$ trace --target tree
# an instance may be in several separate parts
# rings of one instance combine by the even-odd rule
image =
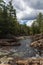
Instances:
[[[31,32],[32,30],[32,34],[36,34],[43,33],[43,16],[40,12],[38,16],[37,17],[37,18],[33,23],[31,27],[32,28]]]
[[[11,34],[17,35],[18,27],[18,23],[16,15],[16,11],[13,7],[12,2],[12,0],[10,0],[8,5],[7,5],[9,18],[8,17],[9,21],[9,29]]]
[[[38,34],[40,32],[38,24],[36,21],[34,21],[31,27],[32,29],[32,34]]]
[[[38,13],[40,14],[38,15],[36,21],[39,26],[40,34],[41,32],[42,21],[43,17],[42,18],[42,13]]]
[[[5,16],[3,19],[3,16],[7,13],[3,14],[5,11],[5,2],[2,0],[1,0],[0,5],[0,36],[2,34],[4,29],[3,30],[4,26],[3,28],[4,24]]]
[[[6,6],[6,3],[2,0],[0,0],[0,36],[4,36],[2,35],[6,36],[8,34],[12,34],[16,36],[17,35],[26,35],[30,34],[29,31],[30,31],[28,26],[25,25],[27,24],[22,25],[18,23],[16,15],[16,11],[13,6],[12,4],[12,0],[10,0],[8,4]],[[2,2],[3,2],[3,3],[2,4]]]

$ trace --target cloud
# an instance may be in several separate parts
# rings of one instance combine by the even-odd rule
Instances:
[[[36,12],[35,14],[35,11],[33,11],[29,14],[25,13],[22,17],[21,19],[24,20],[32,20],[36,19],[38,13]]]
[[[26,6],[24,10],[22,11],[19,10],[19,12],[17,12],[17,18],[21,20],[27,20],[28,18],[28,21],[31,17],[31,14],[33,10],[34,9],[29,8],[31,7]],[[32,15],[33,15],[33,14],[32,13]]]
[[[25,24],[29,21],[27,20],[19,20],[19,23],[21,24]]]
[[[23,23],[26,23],[27,25],[31,25],[35,18],[36,19],[38,14],[39,14],[39,12],[43,13],[43,4],[42,3],[43,3],[43,1],[40,2],[40,0],[21,0],[26,4],[24,4],[25,5],[24,10],[22,10],[17,13],[17,18],[20,20],[21,20],[21,23],[23,24]],[[25,20],[27,20],[26,22]],[[21,7],[21,4],[20,7]],[[29,24],[29,23],[31,23]],[[31,21],[31,22],[30,22]]]
[[[32,10],[30,9],[29,13],[28,10],[24,11],[21,11],[17,13],[17,18],[20,20],[33,20],[37,18],[37,16],[40,12],[43,13],[43,10]]]
[[[31,26],[32,24],[35,20],[19,20],[19,23],[22,24],[26,24],[27,26]]]
[[[36,19],[37,15],[39,14],[39,12],[43,12],[43,10],[41,10],[43,6],[42,7],[40,7],[42,2],[40,2],[40,0],[15,0],[15,4],[14,4],[17,11],[17,17],[19,20],[33,20]],[[40,4],[40,6],[38,6]],[[40,3],[39,2],[40,2]],[[39,4],[38,3],[39,3]],[[39,7],[40,7],[40,8]],[[40,10],[39,9],[40,9]]]
[[[39,12],[43,13],[43,0],[13,0],[13,5],[16,10],[17,18],[20,24],[22,24],[26,23],[28,25],[31,25],[33,20],[35,20],[37,16],[39,13]],[[5,0],[7,2],[10,0]],[[30,23],[31,24],[29,24],[29,23]]]
[[[27,21],[26,25],[29,26],[31,26],[34,21],[35,20],[30,20],[28,21]]]
[[[38,10],[43,9],[43,0],[24,0],[26,4],[32,8],[36,9],[40,9]]]
[[[22,11],[25,10],[25,4],[23,0],[13,0],[14,4],[14,6],[18,9]]]

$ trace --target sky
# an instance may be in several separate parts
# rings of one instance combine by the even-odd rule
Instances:
[[[29,26],[31,26],[33,22],[36,18],[39,13],[39,12],[43,13],[43,0],[13,0],[13,6],[15,7],[16,11],[17,18],[20,24],[24,24],[24,23],[28,25]],[[7,2],[6,3],[10,0],[3,0]]]

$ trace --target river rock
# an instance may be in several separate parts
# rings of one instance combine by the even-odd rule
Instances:
[[[29,46],[36,48],[41,48],[39,49],[43,50],[43,39],[36,41],[30,44],[32,45]]]
[[[0,64],[1,65],[12,65],[10,64]]]
[[[16,64],[19,65],[43,65],[43,58],[27,58],[29,59],[20,60],[16,61]]]
[[[42,39],[43,39],[43,34],[34,34],[36,35],[33,35],[30,37],[34,40],[32,41],[36,41]]]

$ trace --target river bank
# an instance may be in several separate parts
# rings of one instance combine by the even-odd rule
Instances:
[[[9,57],[4,57],[0,59],[0,65],[43,65],[43,58],[42,57],[38,58],[33,57],[33,58],[21,59],[13,58],[11,57],[7,58]]]
[[[16,61],[16,64],[19,65],[43,65],[43,58],[27,58],[29,59],[20,60]]]

